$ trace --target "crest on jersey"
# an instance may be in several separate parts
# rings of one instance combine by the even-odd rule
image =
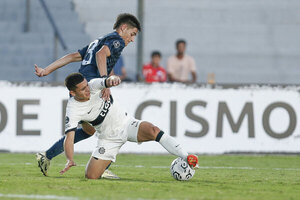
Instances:
[[[113,46],[116,48],[119,48],[120,46],[120,42],[116,40],[116,41],[113,42]]]
[[[105,148],[104,147],[100,147],[98,151],[100,154],[104,154],[105,152]]]

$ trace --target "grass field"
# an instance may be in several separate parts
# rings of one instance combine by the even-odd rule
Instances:
[[[84,171],[89,155],[85,154],[76,155],[75,160],[78,166],[74,167],[63,176],[58,173],[64,166],[66,158],[62,155],[56,158],[52,161],[49,173],[49,177],[44,177],[39,170],[33,154],[18,154],[0,153],[0,199],[64,199],[68,200],[75,199],[121,199],[134,200],[157,199],[181,200],[182,199],[220,199],[236,200],[247,199],[268,200],[272,199],[289,200],[293,200],[300,199],[300,156],[285,156],[267,155],[263,156],[239,155],[200,156],[200,166],[192,180],[185,182],[176,181],[170,176],[169,169],[170,162],[176,157],[163,155],[119,155],[116,163],[110,169],[121,177],[121,180],[88,180],[84,178]]]

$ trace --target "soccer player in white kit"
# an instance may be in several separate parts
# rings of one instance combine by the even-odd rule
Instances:
[[[98,143],[91,156],[86,168],[85,176],[89,179],[98,179],[103,173],[106,168],[110,163],[115,161],[120,148],[127,141],[136,142],[155,141],[159,142],[167,151],[186,160],[190,166],[195,167],[198,165],[198,158],[194,155],[190,155],[182,148],[180,144],[171,137],[149,122],[138,120],[127,114],[110,95],[109,101],[102,98],[101,89],[108,88],[114,86],[119,85],[121,81],[119,77],[114,75],[107,78],[99,78],[93,79],[89,82],[79,73],[73,73],[66,78],[65,83],[72,97],[68,101],[66,112],[66,121],[65,130],[66,138],[64,142],[64,148],[67,159],[67,163],[61,174],[65,173],[71,167],[76,165],[73,159],[74,149],[74,139],[75,131],[79,123],[84,121],[89,123],[95,128],[98,139]]]

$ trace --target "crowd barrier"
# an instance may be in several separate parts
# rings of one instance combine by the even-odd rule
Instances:
[[[178,84],[155,84],[151,85],[139,84],[124,84],[111,89],[114,100],[118,101],[129,113],[139,119],[150,121],[162,129],[166,134],[170,134],[186,148],[188,152],[215,154],[234,152],[263,152],[272,153],[276,152],[291,153],[300,152],[300,129],[299,125],[300,99],[299,87],[277,87],[259,86],[232,88],[227,88],[199,86],[189,86]],[[3,82],[0,86],[0,150],[15,152],[33,152],[45,150],[63,135],[65,108],[69,95],[67,89],[62,86],[44,86],[33,84],[19,85]],[[120,150],[124,153],[168,153],[157,142],[148,142],[141,144],[127,142]],[[94,136],[75,145],[75,152],[91,152],[96,145],[97,138]]]

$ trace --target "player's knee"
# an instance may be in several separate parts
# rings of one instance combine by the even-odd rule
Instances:
[[[93,173],[90,173],[86,172],[85,177],[88,179],[98,179],[100,176]]]
[[[84,131],[84,132],[90,135],[93,135],[95,133],[95,129],[92,127],[88,127],[84,126],[82,127]]]

